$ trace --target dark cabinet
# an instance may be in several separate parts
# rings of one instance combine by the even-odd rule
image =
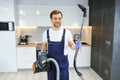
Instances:
[[[120,36],[119,38],[120,30],[120,4],[120,0],[89,0],[90,13],[89,18],[89,25],[92,26],[92,39],[91,56],[91,66],[103,79],[104,80],[120,80],[120,75],[119,77],[120,71],[120,51],[119,53],[120,47]]]

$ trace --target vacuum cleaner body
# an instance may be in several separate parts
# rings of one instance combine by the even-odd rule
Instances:
[[[43,53],[45,54],[38,55],[38,60],[33,63],[32,68],[33,73],[37,73],[45,71],[48,71],[50,68],[50,62],[46,61],[48,60],[47,53]]]
[[[49,71],[50,69],[50,62],[53,62],[55,64],[57,75],[56,76],[56,80],[60,80],[60,71],[59,66],[56,60],[52,58],[48,58],[47,55],[47,53],[43,53],[45,54],[38,55],[38,60],[33,63],[32,68],[33,73],[37,73],[45,71]]]

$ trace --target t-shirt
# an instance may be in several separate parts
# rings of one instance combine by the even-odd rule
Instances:
[[[50,41],[61,41],[64,29],[62,28],[59,29],[61,30],[54,30],[51,28],[50,27],[49,32]],[[70,31],[66,29],[65,35],[65,39],[64,50],[64,55],[67,55],[68,54],[68,50],[67,52],[69,46],[68,45],[68,41],[72,41],[73,40],[72,35]],[[42,40],[43,42],[47,42],[47,30],[43,33]]]

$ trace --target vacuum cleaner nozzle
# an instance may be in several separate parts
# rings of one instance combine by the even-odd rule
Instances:
[[[84,12],[83,17],[86,17],[87,16],[86,11],[86,9],[83,5],[79,4],[78,3],[78,7],[82,10],[83,14]]]

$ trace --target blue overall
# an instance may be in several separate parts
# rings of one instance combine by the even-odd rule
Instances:
[[[47,34],[48,46],[48,56],[49,58],[53,58],[58,62],[60,69],[60,80],[69,80],[69,70],[68,69],[69,65],[68,60],[68,56],[66,55],[64,55],[64,47],[65,33],[65,28],[63,32],[62,40],[59,42],[50,41],[49,32],[49,30],[47,30]],[[54,63],[51,62],[50,65],[51,69],[50,67],[50,71],[48,71],[48,80],[56,80],[56,68],[54,64]]]

